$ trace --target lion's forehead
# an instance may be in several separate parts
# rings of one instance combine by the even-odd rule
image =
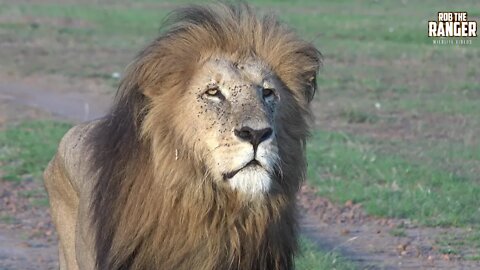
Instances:
[[[262,60],[254,58],[243,60],[235,60],[215,58],[204,62],[203,64],[203,68],[205,72],[202,76],[203,83],[216,83],[231,88],[231,90],[241,90],[250,84],[256,84],[261,85],[265,79],[267,79],[272,72],[268,68]]]

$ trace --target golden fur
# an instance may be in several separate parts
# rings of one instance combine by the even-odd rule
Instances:
[[[111,113],[103,119],[76,127],[65,136],[56,155],[45,172],[46,185],[50,195],[54,220],[59,231],[61,268],[84,269],[154,269],[290,269],[294,266],[293,257],[297,247],[296,234],[295,194],[305,174],[305,141],[308,134],[309,108],[308,104],[315,92],[315,77],[320,64],[320,54],[311,44],[300,39],[289,29],[270,16],[257,16],[248,5],[217,4],[210,6],[191,6],[174,11],[167,22],[166,30],[140,54],[128,68],[120,87]],[[282,98],[282,106],[275,119],[281,168],[275,174],[276,187],[261,199],[247,200],[236,192],[215,184],[204,161],[204,153],[192,150],[193,131],[179,130],[179,121],[188,122],[192,119],[178,119],[181,110],[186,110],[179,102],[203,60],[219,55],[237,63],[253,57],[264,62],[288,91]]]

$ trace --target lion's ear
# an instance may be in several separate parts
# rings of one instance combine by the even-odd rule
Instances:
[[[130,80],[135,82],[138,91],[146,97],[151,99],[155,97],[160,93],[162,88],[166,85],[169,78],[168,70],[173,68],[168,69],[164,67],[163,59],[159,57],[155,59],[149,56],[150,62],[145,63],[142,58],[132,65],[129,75],[130,76]]]
[[[136,73],[137,79],[139,86],[139,91],[146,97],[151,99],[157,96],[161,91],[160,90],[165,83],[164,83],[168,76],[168,69],[165,65],[164,56],[158,55],[153,56],[153,53],[150,52],[150,55],[148,55],[149,62],[140,62],[136,69]]]
[[[155,44],[147,48],[138,56],[136,61],[133,65],[133,70],[132,75],[137,82],[139,87],[139,91],[145,96],[149,98],[155,98],[160,95],[171,89],[179,89],[189,81],[185,78],[190,78],[194,71],[196,60],[199,56],[194,53],[186,54],[185,51],[190,51],[185,47],[190,44],[179,43],[174,46],[162,40],[158,40]]]
[[[149,57],[149,51],[145,50],[139,54],[135,60],[128,65],[126,69],[125,74],[120,85],[120,89],[123,89],[123,91],[136,91],[149,98],[152,98],[156,93],[155,86],[158,86],[159,83],[158,78],[159,78],[158,74],[153,67],[159,64],[155,60]],[[147,59],[150,61],[145,61]]]
[[[316,74],[312,74],[314,75],[310,75],[307,81],[306,97],[307,101],[310,102],[313,100],[315,94],[317,89]]]
[[[317,75],[322,65],[322,56],[320,52],[312,45],[303,49],[300,54],[296,54],[294,60],[295,58],[299,71],[300,69],[300,77],[302,81],[303,89],[304,93],[303,94],[307,103],[311,102],[313,99],[317,89]]]

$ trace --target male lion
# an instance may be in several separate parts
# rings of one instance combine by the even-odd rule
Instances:
[[[142,51],[128,68],[119,88],[114,105],[109,114],[101,119],[73,127],[62,139],[57,153],[45,171],[45,184],[50,197],[52,215],[59,233],[60,269],[293,269],[293,257],[297,248],[296,229],[295,195],[305,175],[305,143],[310,115],[309,103],[316,89],[315,80],[320,63],[320,55],[313,45],[298,38],[293,32],[270,16],[258,16],[245,4],[217,4],[210,6],[191,6],[173,11],[163,34]]]

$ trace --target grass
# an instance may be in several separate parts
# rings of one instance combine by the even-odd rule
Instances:
[[[7,214],[2,214],[4,215],[0,215],[0,222],[4,224],[14,224],[16,222],[16,218],[12,216]]]
[[[323,132],[317,132],[310,142],[308,157],[310,166],[309,171],[309,178],[311,183],[319,187],[319,193],[342,203],[349,200],[362,204],[366,211],[372,215],[412,219],[427,225],[457,226],[480,223],[480,210],[477,203],[480,199],[480,187],[475,179],[470,179],[449,172],[437,167],[413,162],[393,153],[381,153],[375,141],[364,139],[353,138],[343,133]]]
[[[49,205],[49,199],[47,198],[38,198],[30,200],[30,202],[32,206],[41,207],[48,207]]]
[[[353,264],[347,261],[339,255],[335,253],[329,252],[320,252],[312,242],[305,238],[301,238],[301,254],[297,257],[296,261],[296,265],[297,269],[306,270],[328,269],[345,270],[350,270],[357,269]]]
[[[44,169],[50,160],[54,155],[60,139],[70,126],[69,124],[50,121],[33,121],[22,123],[0,132],[0,164],[2,164],[3,180],[18,181],[27,176],[32,176],[37,179],[39,179]]]
[[[345,111],[341,111],[340,114],[341,117],[347,120],[348,123],[374,123],[378,121],[378,117],[376,114],[363,111],[356,110],[350,109],[352,110]]]
[[[435,240],[436,245],[439,247],[439,251],[443,254],[460,255],[467,259],[474,260],[480,260],[480,254],[478,251],[480,248],[480,231],[476,230],[466,230],[468,231],[457,233],[452,233],[448,234],[440,235]]]
[[[392,236],[399,237],[406,237],[407,235],[404,229],[400,228],[395,228],[389,231],[389,232]]]
[[[294,5],[287,1],[272,1],[258,0],[252,2],[263,10],[272,10],[280,15],[281,19],[294,27],[303,35],[316,42],[326,57],[327,64],[323,74],[328,82],[321,84],[325,90],[329,85],[338,86],[335,90],[348,91],[358,89],[370,89],[383,91],[405,87],[404,81],[399,81],[391,75],[398,72],[401,78],[405,72],[411,77],[416,77],[407,84],[430,88],[429,82],[422,82],[426,77],[437,77],[436,71],[425,67],[431,63],[433,67],[443,66],[443,73],[453,72],[457,67],[469,70],[470,78],[474,78],[478,65],[473,61],[448,61],[460,58],[467,60],[479,55],[478,49],[480,45],[475,43],[469,47],[474,49],[467,52],[461,47],[435,47],[425,35],[426,21],[436,18],[436,10],[463,9],[473,13],[480,13],[479,4],[473,1],[455,1],[455,5],[448,1],[423,1],[419,3],[367,1],[349,1],[321,2],[310,0],[297,1]],[[0,1],[0,15],[10,19],[0,22],[0,30],[6,39],[19,39],[28,44],[39,44],[46,54],[32,55],[28,64],[16,63],[14,57],[4,54],[5,60],[28,73],[49,71],[74,76],[96,73],[110,74],[112,70],[121,71],[138,49],[156,36],[164,17],[171,8],[177,5],[191,1],[172,2],[166,1],[125,1],[94,3],[85,3],[79,2],[66,4],[50,3],[12,3]],[[62,51],[65,58],[70,56],[67,52],[71,51],[95,54],[99,50],[104,50],[107,55],[103,58],[87,57],[73,65],[66,61],[55,60]],[[88,63],[103,63],[98,69],[92,69]],[[382,59],[373,66],[368,62],[373,59]],[[113,51],[118,51],[113,58],[108,53]],[[456,81],[462,82],[465,76],[459,76]],[[412,64],[406,71],[404,63]],[[358,69],[360,71],[349,75],[350,71]],[[56,65],[41,65],[52,62]],[[108,60],[109,65],[104,63],[103,59]],[[387,71],[381,65],[389,66]],[[444,55],[449,55],[449,59],[445,59]],[[447,61],[449,65],[441,65]]]

